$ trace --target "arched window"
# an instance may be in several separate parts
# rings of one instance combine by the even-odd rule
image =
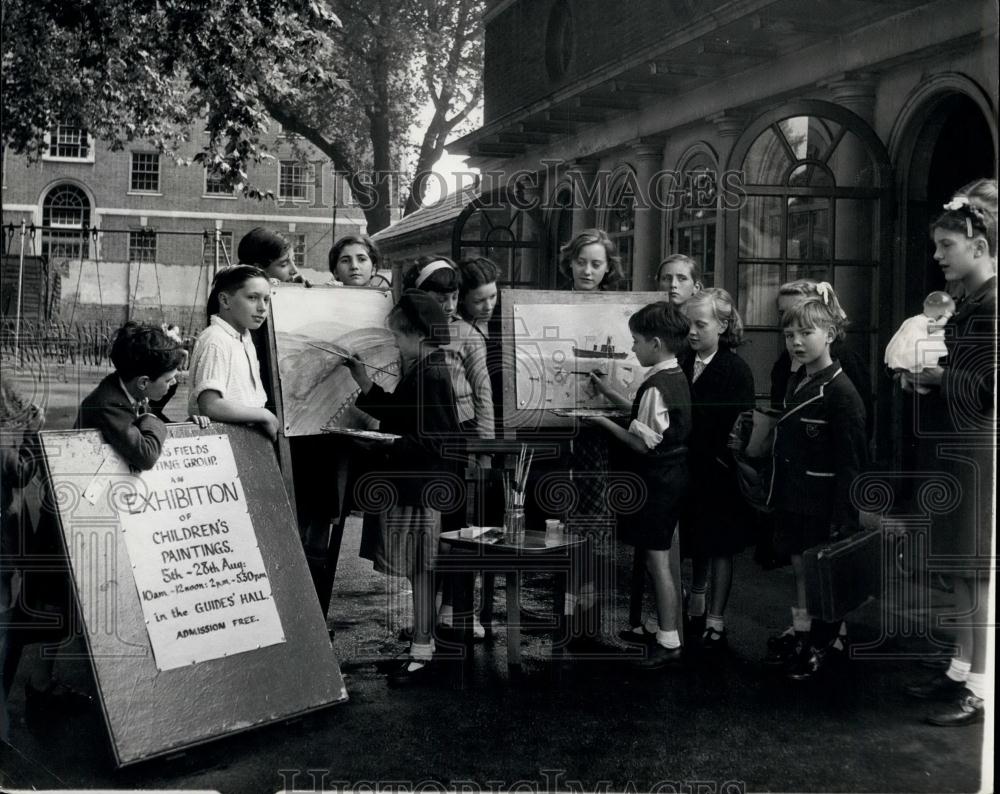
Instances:
[[[520,186],[502,188],[482,194],[471,201],[455,221],[452,233],[452,257],[456,260],[472,256],[483,256],[492,260],[500,270],[500,286],[535,289],[555,287],[555,270],[547,268],[548,243],[544,235],[544,225],[541,211],[527,203]]]
[[[674,214],[671,241],[670,253],[678,253],[687,255],[699,262],[702,268],[702,282],[706,287],[715,285],[716,238],[718,215],[718,172],[717,161],[706,151],[697,151],[685,160],[678,169],[682,179],[682,194],[680,198],[680,205]]]
[[[743,196],[723,192],[722,200],[727,213],[727,257],[728,284],[736,288],[738,304],[750,337],[757,343],[747,348],[756,372],[766,372],[782,348],[776,306],[777,289],[782,283],[802,278],[825,280],[832,283],[850,320],[847,344],[874,365],[873,357],[879,325],[880,305],[889,303],[888,268],[879,268],[889,257],[887,201],[890,184],[888,157],[880,140],[861,118],[839,106],[819,101],[804,101],[766,114],[754,122],[734,148],[727,169],[744,173]]]
[[[616,245],[619,253],[624,280],[619,289],[631,290],[632,286],[635,210],[637,186],[634,173],[628,168],[613,179],[609,192],[608,206],[602,226]]]
[[[89,254],[88,230],[91,222],[91,209],[90,202],[85,192],[74,184],[61,184],[52,188],[45,196],[42,206],[42,224],[46,229],[42,236],[42,254],[52,259],[57,258],[77,259],[86,258]]]

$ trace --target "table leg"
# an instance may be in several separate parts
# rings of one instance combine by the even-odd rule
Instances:
[[[506,572],[506,598],[508,619],[507,624],[508,652],[508,667],[515,676],[520,670],[521,661],[520,656],[520,604],[519,577],[516,571]]]
[[[554,573],[553,592],[553,609],[556,620],[556,631],[552,641],[551,658],[551,678],[554,684],[560,685],[562,678],[565,644],[568,639],[569,622],[565,613],[566,593],[568,589],[571,575],[569,571]]]
[[[453,612],[455,616],[455,625],[461,642],[457,670],[457,687],[463,689],[472,676],[474,657],[474,641],[472,623],[472,613],[474,598],[474,573],[461,571],[452,575],[453,585]]]
[[[495,573],[484,571],[481,573],[482,583],[482,608],[480,614],[480,618],[481,622],[485,628],[487,640],[492,642],[493,636],[493,631],[492,629],[493,621],[495,589]]]

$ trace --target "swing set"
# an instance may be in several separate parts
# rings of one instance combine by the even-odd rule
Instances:
[[[120,323],[113,315],[120,317],[124,307],[126,322],[136,314],[144,268],[151,267],[155,286],[155,303],[161,325],[167,321],[158,261],[127,260],[126,304],[107,304],[102,279],[101,241],[109,235],[126,234],[136,231],[127,229],[103,229],[86,225],[77,229],[29,224],[22,220],[19,225],[3,225],[3,278],[0,284],[0,345],[5,361],[21,367],[31,363],[53,362],[65,370],[65,365],[103,365],[108,363],[111,340]],[[219,229],[191,231],[142,229],[153,235],[201,236],[203,254],[189,302],[180,303],[188,317],[182,334],[188,341],[200,332],[204,323],[195,315],[199,303],[203,304],[215,273],[232,262]],[[98,301],[98,320],[77,321],[84,271],[92,266]],[[79,261],[74,294],[69,307],[61,306],[62,276],[50,265],[56,258]],[[70,256],[52,256],[52,249],[61,244],[70,246]],[[25,287],[37,289],[38,295],[25,295]],[[211,258],[204,255],[210,245],[214,248]],[[89,242],[94,256],[87,256]],[[13,272],[16,262],[16,281]]]

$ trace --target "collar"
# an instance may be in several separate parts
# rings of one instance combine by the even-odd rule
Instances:
[[[139,402],[128,390],[123,380],[118,375],[117,380],[119,385],[133,407],[137,406]]]
[[[696,353],[695,361],[700,361],[706,368],[720,351],[718,347],[712,354],[704,358],[697,354]]]
[[[236,329],[218,315],[216,314],[211,316],[210,320],[210,324],[221,328],[226,334],[239,341],[243,341],[244,336],[237,332]],[[249,335],[248,331],[245,335]]]
[[[965,306],[981,302],[990,293],[996,293],[997,276],[993,276],[988,279],[976,290],[961,300],[959,306],[957,307],[956,314]]]
[[[659,362],[648,369],[644,380],[648,380],[657,373],[678,367],[678,362],[676,357],[672,356]]]

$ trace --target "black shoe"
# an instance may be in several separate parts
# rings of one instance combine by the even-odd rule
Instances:
[[[964,681],[955,681],[943,673],[939,673],[921,684],[911,684],[904,687],[904,692],[910,697],[922,700],[945,701],[953,701],[966,689]]]
[[[633,663],[636,669],[644,671],[656,671],[671,668],[677,668],[681,666],[683,653],[682,647],[667,648],[655,642],[648,650],[646,657]]]
[[[700,638],[706,629],[706,615],[691,616],[686,614],[684,616],[686,637]]]
[[[795,652],[798,640],[795,633],[785,633],[769,637],[767,643],[767,652],[763,662],[766,666],[775,667],[781,667],[786,665]]]
[[[84,714],[95,706],[95,699],[87,693],[74,688],[62,682],[52,681],[47,688],[40,690],[33,687],[29,682],[25,684],[25,710],[29,719],[56,712],[63,714]]]
[[[721,631],[711,627],[705,629],[701,637],[701,646],[703,650],[711,652],[724,650],[728,644],[728,640],[725,628]]]
[[[634,645],[648,646],[655,642],[656,638],[656,632],[650,632],[643,625],[638,633],[632,629],[624,629],[618,632],[617,637],[627,644]]]
[[[985,706],[984,700],[976,696],[969,690],[963,686],[960,694],[950,703],[942,707],[925,718],[926,722],[932,725],[942,727],[960,727],[979,723],[984,721]]]
[[[807,681],[812,679],[820,673],[826,661],[827,648],[817,648],[807,644],[799,647],[796,653],[789,661],[785,674],[788,679],[795,681]]]
[[[409,670],[412,659],[408,659],[407,662],[398,669],[387,676],[387,682],[390,687],[397,688],[402,688],[426,683],[433,675],[434,671],[432,662],[423,662],[420,667],[412,670]]]

